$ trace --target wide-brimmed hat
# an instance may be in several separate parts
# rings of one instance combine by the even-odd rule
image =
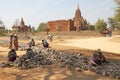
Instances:
[[[43,38],[40,40],[44,41],[46,39]]]
[[[14,34],[14,36],[17,36],[17,34]]]
[[[98,52],[101,52],[101,49],[97,49]]]

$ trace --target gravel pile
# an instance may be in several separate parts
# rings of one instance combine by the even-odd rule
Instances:
[[[29,55],[25,54],[17,59],[14,64],[16,66],[22,68],[30,68],[37,67],[42,65],[46,65],[55,64],[59,66],[66,67],[66,66],[75,67],[81,67],[85,65],[87,65],[88,59],[88,58],[80,54],[77,54],[77,55],[73,53],[66,53],[62,51],[52,50],[54,49],[49,48],[45,48],[37,46],[33,47],[32,48],[33,52],[32,56],[28,58],[28,56]]]
[[[25,51],[26,49],[27,44],[19,43],[19,49],[18,47],[19,51]]]
[[[31,57],[29,59],[27,56],[27,54],[26,54],[21,57],[20,57],[15,61],[14,66],[16,66],[20,68],[26,69],[38,67],[44,65],[51,65],[53,64],[61,67],[74,68],[79,68],[79,71],[90,70],[99,74],[100,74],[114,78],[119,79],[120,79],[120,61],[111,60],[107,60],[107,63],[103,64],[102,66],[98,66],[94,67],[95,66],[89,66],[88,63],[88,58],[90,57],[85,56],[80,53],[67,53],[62,51],[54,50],[50,48],[45,48],[37,46],[33,46],[35,47],[32,47],[33,53]]]
[[[120,61],[112,60],[107,60],[107,64],[106,62],[103,66],[97,66],[94,70],[95,72],[103,75],[108,76],[113,78],[120,79]]]
[[[42,65],[50,65],[52,62],[50,60],[39,54],[34,54],[34,56],[32,58],[28,59],[27,55],[24,55],[16,60],[14,64],[15,66],[21,68],[22,69],[26,69],[38,67]]]

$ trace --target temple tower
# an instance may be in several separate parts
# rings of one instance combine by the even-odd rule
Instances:
[[[77,5],[77,8],[75,12],[75,17],[73,18],[74,24],[75,31],[76,30],[84,30],[87,23],[83,18],[81,15],[81,11],[80,10],[79,5]]]
[[[25,25],[23,18],[22,19],[21,17],[20,28],[23,28]]]

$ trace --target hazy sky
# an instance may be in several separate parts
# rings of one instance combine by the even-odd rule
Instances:
[[[114,13],[115,4],[113,0],[0,0],[0,18],[4,23],[6,27],[6,28],[11,29],[11,27],[15,22],[16,18],[17,20],[18,18],[19,22],[22,16],[24,20],[26,25],[32,24],[30,25],[37,27],[38,27],[39,23],[44,22],[48,22],[46,21],[52,20],[67,19],[73,19],[74,15],[75,15],[75,11],[76,9],[78,4],[81,11],[82,15],[86,20],[92,24],[93,24],[98,20],[96,19],[101,18],[107,20],[108,17],[112,17]]]

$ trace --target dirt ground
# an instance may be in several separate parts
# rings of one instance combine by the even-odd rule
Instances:
[[[79,72],[78,73],[76,69],[70,69],[59,67],[55,65],[50,65],[52,66],[42,66],[38,68],[31,69],[25,70],[21,70],[15,67],[4,68],[0,68],[0,80],[116,80],[102,75],[100,75],[90,71]],[[55,36],[53,42],[50,42],[50,47],[54,49],[67,51],[68,52],[72,51],[78,53],[83,53],[85,55],[90,56],[95,49],[100,48],[103,52],[106,58],[120,60],[120,36],[116,36],[116,35],[110,38],[110,37],[91,37],[78,37],[80,36],[71,37],[71,35],[67,36],[63,36],[65,37],[58,36]],[[7,54],[9,50],[7,46],[0,45],[0,62],[7,61]],[[25,51],[17,51],[18,56],[25,54]],[[36,40],[36,45],[42,46],[40,42]],[[0,39],[8,40],[8,37],[0,37]],[[18,42],[26,43],[26,40],[21,40]],[[94,46],[92,42],[96,42]],[[102,47],[101,43],[104,44]],[[32,37],[35,38],[35,36]],[[96,46],[99,45],[99,47]],[[107,45],[106,47],[104,46]]]
[[[111,53],[116,53],[120,54],[120,42],[116,41],[120,39],[120,36],[114,36],[112,37],[99,37],[95,38],[81,39],[67,39],[63,41],[59,42],[60,41],[56,42],[61,45],[72,46],[80,48],[88,49],[93,50],[101,49],[102,51],[113,52]]]

